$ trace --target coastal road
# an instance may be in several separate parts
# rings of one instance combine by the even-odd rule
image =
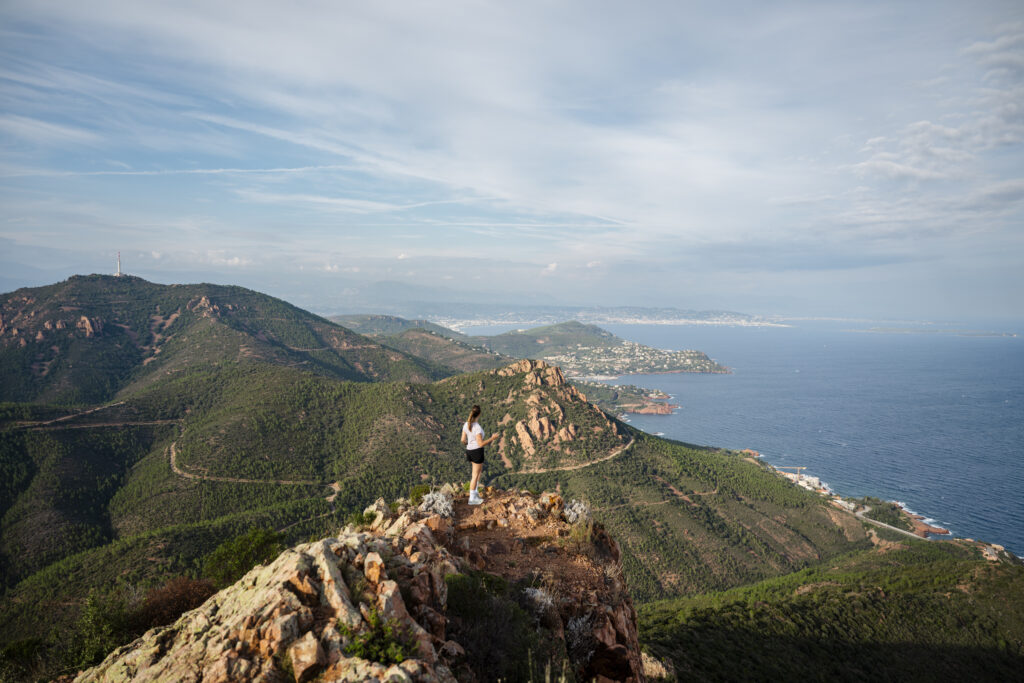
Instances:
[[[908,536],[917,540],[934,540],[925,536],[924,538],[913,533],[881,522],[865,516],[869,512],[873,509],[869,506],[865,506],[853,514],[860,519],[873,525],[887,529]]]

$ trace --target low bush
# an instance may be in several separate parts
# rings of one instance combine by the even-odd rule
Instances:
[[[359,528],[368,526],[374,522],[377,516],[373,513],[366,513],[362,511],[355,511],[348,514],[344,519],[344,523]]]
[[[345,648],[346,654],[382,664],[397,664],[416,655],[416,646],[409,634],[396,621],[384,619],[376,610],[371,608],[367,617],[370,629],[358,634],[339,621],[338,625],[341,633],[351,641]]]
[[[211,580],[194,579],[182,576],[171,579],[162,586],[149,591],[142,605],[129,619],[134,630],[141,632],[153,627],[172,623],[185,612],[199,606],[217,591]]]
[[[430,492],[430,486],[426,484],[420,484],[412,487],[409,492],[409,500],[413,506],[418,506],[422,501],[424,496]]]
[[[223,543],[205,558],[203,574],[212,580],[217,587],[225,587],[235,582],[256,565],[268,562],[276,557],[283,549],[283,535],[267,528],[251,528],[248,532]]]

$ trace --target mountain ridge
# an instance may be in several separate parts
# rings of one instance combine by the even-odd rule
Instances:
[[[219,290],[204,303],[190,285],[151,285],[176,302],[101,302],[108,317],[80,310],[60,312],[87,318],[92,329],[65,326],[63,354],[87,362],[98,341],[109,342],[112,357],[83,376],[105,399],[70,406],[70,393],[36,391],[34,402],[0,404],[0,478],[5,496],[0,531],[5,596],[0,611],[0,669],[17,653],[38,652],[61,661],[69,644],[84,639],[89,604],[143,592],[176,577],[200,578],[217,547],[253,528],[279,533],[289,546],[330,535],[379,496],[410,498],[469,475],[458,430],[473,402],[483,406],[482,425],[503,437],[487,452],[486,483],[508,490],[560,491],[564,500],[588,501],[593,515],[616,540],[632,597],[640,603],[764,585],[770,609],[758,607],[756,590],[749,603],[754,614],[793,614],[791,607],[766,582],[794,577],[788,593],[803,589],[804,572],[845,565],[849,556],[865,563],[899,559],[891,568],[957,591],[990,564],[969,547],[893,539],[736,452],[664,440],[636,430],[594,408],[555,365],[533,360],[465,374],[405,355],[267,297],[239,289]],[[700,614],[672,604],[651,612],[660,625],[649,637],[686,672],[696,665],[677,645],[706,637],[696,617],[720,626],[739,613]],[[26,311],[17,335],[8,334],[0,349],[5,369],[31,374],[33,340],[24,338],[21,329],[56,334],[56,317]],[[971,630],[986,649],[1005,641],[1008,653],[1019,658],[1023,626],[996,621],[996,627]],[[878,585],[899,596],[904,586],[856,565],[849,570],[857,591],[870,593]],[[1021,568],[999,558],[1003,591],[1021,591]],[[161,353],[144,356],[120,323],[137,333],[140,346],[153,346],[157,335],[189,333],[164,342]],[[313,352],[319,334],[337,334],[349,347]],[[98,277],[71,284],[124,288],[152,286]],[[827,620],[826,607],[797,604],[814,628]],[[934,601],[929,612],[943,619],[975,614],[961,604],[945,614]],[[139,374],[128,374],[115,362],[122,351]],[[842,610],[839,624],[854,627],[858,614]],[[348,378],[358,363],[377,372]],[[945,571],[951,556],[964,571]],[[434,371],[446,379],[420,381]],[[16,318],[4,316],[7,333]],[[154,333],[154,313],[163,319]]]
[[[428,681],[531,679],[544,672],[562,672],[561,680],[644,680],[635,613],[622,575],[615,541],[559,496],[488,490],[485,505],[473,508],[462,490],[448,484],[416,506],[399,501],[394,512],[381,498],[365,510],[361,526],[348,526],[336,536],[292,547],[170,624],[154,628],[74,679],[78,683],[124,680],[180,680],[199,672],[204,681],[256,681],[281,677],[335,681],[389,680]]]
[[[0,378],[4,379],[0,400],[45,400],[59,402],[94,402],[106,400],[134,384],[143,384],[164,373],[231,360],[255,359],[282,365],[306,366],[315,372],[353,381],[392,379],[432,380],[451,372],[394,350],[277,299],[244,288],[215,285],[157,285],[137,277],[77,276],[47,287],[18,289],[0,301]]]

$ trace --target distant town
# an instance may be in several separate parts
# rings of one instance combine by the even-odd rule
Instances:
[[[561,367],[566,376],[573,378],[611,379],[622,375],[648,373],[694,372],[699,373],[727,373],[728,369],[718,364],[701,351],[692,350],[674,351],[657,349],[629,341],[624,341],[616,346],[593,347],[581,345],[574,350],[567,350],[557,354],[545,356],[545,360]]]

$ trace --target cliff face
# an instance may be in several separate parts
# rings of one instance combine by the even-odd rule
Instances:
[[[469,507],[464,494],[450,486],[427,496],[419,507],[401,506],[394,512],[382,499],[366,510],[363,528],[348,527],[336,536],[285,550],[273,563],[257,568],[169,626],[154,628],[132,643],[114,651],[103,663],[79,675],[76,681],[308,681],[469,681],[543,679],[548,671],[554,680],[644,680],[637,637],[636,616],[622,576],[618,545],[598,526],[590,523],[585,506],[564,503],[559,495],[490,491],[483,506]]]

